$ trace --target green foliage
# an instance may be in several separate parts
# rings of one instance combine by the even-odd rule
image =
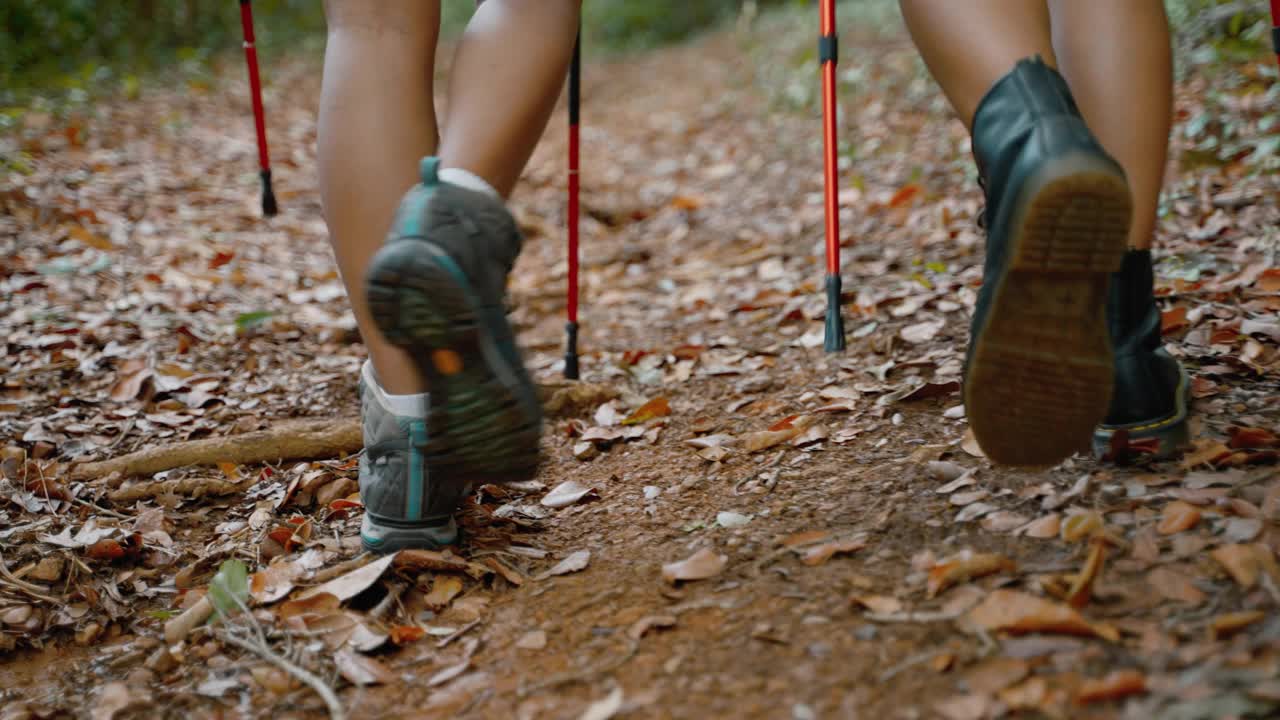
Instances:
[[[199,74],[204,71],[211,56],[239,49],[241,37],[239,3],[234,0],[5,0],[0,3],[0,22],[6,30],[0,36],[0,100],[14,100],[19,90],[97,91],[107,86],[134,94],[138,93],[138,75],[164,68]],[[598,47],[636,49],[683,40],[736,15],[746,6],[805,5],[803,0],[584,0],[584,33],[589,44]],[[321,0],[255,0],[252,4],[259,46],[268,51],[293,45],[303,38],[322,38],[325,24]],[[461,31],[475,6],[469,2],[442,0],[445,36]]]
[[[244,563],[236,558],[224,561],[210,583],[208,596],[217,616],[222,619],[230,618],[240,613],[247,605],[249,599],[248,572]]]
[[[696,2],[685,0],[585,0],[584,5],[584,30],[592,41],[611,48],[629,49],[644,48],[684,40],[737,15],[748,3],[743,0],[700,0]],[[805,5],[804,0],[762,0],[752,4],[761,8],[772,5]]]
[[[241,38],[239,2],[227,0],[6,0],[0,3],[0,24],[6,29],[0,38],[0,95],[13,96],[24,89],[60,89],[68,91],[93,91],[110,84],[137,93],[136,73],[173,68],[195,72],[203,70],[211,53],[239,47]],[[258,43],[263,46],[279,45],[323,31],[324,21],[320,0],[256,0],[253,5]]]

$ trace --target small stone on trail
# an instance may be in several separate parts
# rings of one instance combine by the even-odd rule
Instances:
[[[536,651],[544,649],[547,645],[547,634],[543,631],[540,630],[527,633],[520,638],[514,645],[518,648],[524,650]]]

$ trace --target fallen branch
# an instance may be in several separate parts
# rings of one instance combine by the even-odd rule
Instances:
[[[320,458],[350,455],[363,447],[361,423],[357,416],[333,420],[298,420],[279,423],[268,429],[226,437],[206,438],[163,446],[146,448],[117,458],[75,465],[70,470],[71,479],[86,480],[117,474],[123,477],[152,474],[181,467],[214,465],[221,462],[244,464]],[[619,393],[610,386],[581,383],[539,386],[545,414],[550,418],[572,415],[616,397]],[[187,495],[179,488],[158,488],[137,487],[119,489],[108,496],[115,502],[130,502],[170,491]],[[233,483],[195,478],[195,484],[205,486],[205,494],[232,494],[242,489]]]
[[[346,455],[358,451],[363,445],[359,418],[347,418],[339,420],[316,420],[284,422],[267,429],[228,437],[215,437],[144,449],[113,459],[79,465],[71,469],[73,479],[85,480],[118,473],[123,476],[147,475],[181,467],[216,464],[220,462],[243,464]]]
[[[203,497],[216,497],[234,495],[244,491],[249,483],[238,483],[219,478],[197,477],[185,477],[176,479],[133,483],[107,493],[107,499],[116,504],[128,505],[140,500],[146,500],[164,496],[173,495],[196,499]]]

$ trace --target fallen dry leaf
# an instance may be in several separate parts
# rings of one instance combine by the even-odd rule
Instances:
[[[421,626],[397,625],[392,627],[389,632],[389,637],[392,642],[400,647],[421,640],[426,636],[426,632]]]
[[[355,685],[393,684],[398,679],[396,674],[379,661],[361,654],[350,648],[344,647],[334,654],[335,665],[344,678]]]
[[[379,559],[318,586],[309,589],[300,594],[299,599],[306,599],[322,594],[329,594],[337,597],[341,602],[356,596],[376,583],[401,553],[393,553]]]
[[[1083,608],[1089,601],[1093,584],[1100,573],[1106,556],[1107,548],[1107,541],[1100,535],[1091,539],[1089,552],[1084,567],[1077,575],[1066,597],[1068,604],[1077,609]]]
[[[933,598],[946,589],[954,585],[1000,572],[1012,572],[1016,570],[1016,564],[1008,558],[995,553],[961,553],[960,555],[942,561],[931,569],[928,574],[927,589],[928,597]]]
[[[1087,511],[1069,515],[1061,524],[1061,535],[1063,540],[1070,543],[1074,543],[1088,538],[1098,531],[1102,529],[1104,523],[1101,515],[1095,511]]]
[[[779,543],[782,547],[792,548],[815,544],[825,540],[830,537],[831,533],[825,530],[811,530],[795,533],[787,536],[781,539]]]
[[[595,488],[583,485],[575,480],[568,480],[555,487],[540,502],[542,506],[558,509],[572,505],[589,496],[599,496]]]
[[[312,615],[326,615],[337,611],[341,606],[341,599],[329,593],[319,593],[317,594],[309,594],[305,597],[284,602],[276,610],[277,616],[282,619]]]
[[[708,548],[703,548],[688,558],[682,561],[662,565],[662,576],[668,583],[675,584],[681,581],[692,581],[708,579],[719,575],[727,565],[728,559],[726,555],[718,554]]]
[[[1155,590],[1163,598],[1192,605],[1201,605],[1206,599],[1205,594],[1194,585],[1189,577],[1170,567],[1157,567],[1147,574],[1147,585]]]
[[[624,701],[624,695],[621,687],[615,687],[606,697],[593,703],[579,716],[578,720],[610,720],[623,709]]]
[[[537,580],[544,580],[550,577],[579,572],[587,567],[591,558],[591,554],[589,550],[580,550],[574,552],[567,556],[554,566],[536,577]]]
[[[105,685],[97,698],[89,715],[90,720],[112,720],[128,707],[141,699],[133,695],[127,685],[122,682],[110,682]]]
[[[935,321],[927,321],[911,325],[902,329],[899,335],[904,341],[913,344],[919,344],[927,342],[933,339],[946,324],[944,320],[939,320]]]
[[[781,430],[769,430],[747,433],[741,437],[743,448],[750,453],[759,452],[776,446],[789,441],[796,437],[802,432],[801,428],[791,427]]]
[[[1001,690],[998,694],[999,700],[1008,706],[1010,710],[1019,711],[1037,711],[1043,708],[1048,697],[1049,691],[1048,681],[1044,677],[1034,676],[1019,684]]]
[[[516,641],[515,646],[519,649],[533,651],[539,651],[545,649],[548,643],[547,632],[540,630],[527,632]]]
[[[902,610],[903,606],[902,602],[898,599],[893,597],[877,595],[856,595],[850,598],[852,602],[865,608],[873,613],[886,615],[898,613]]]
[[[863,536],[828,542],[809,549],[804,552],[801,559],[805,565],[814,566],[823,564],[837,554],[845,554],[855,552],[866,547],[867,543]]]
[[[936,489],[934,493],[941,494],[950,494],[962,488],[976,484],[976,480],[973,474],[971,473],[963,473]]]
[[[394,554],[395,561],[392,566],[397,570],[403,572],[421,572],[425,571],[448,572],[462,572],[477,578],[482,577],[490,572],[487,568],[470,562],[455,555],[450,551],[415,550],[402,550]]]
[[[982,720],[988,717],[991,711],[992,699],[984,695],[978,694],[969,694],[954,697],[938,702],[933,706],[938,715],[946,720]]]
[[[974,457],[982,458],[986,457],[971,428],[966,428],[961,444],[961,448],[968,454]]]
[[[1233,449],[1254,449],[1280,447],[1280,440],[1273,431],[1261,428],[1243,427],[1231,427],[1230,432],[1229,447]]]
[[[277,601],[284,597],[293,590],[295,581],[304,571],[301,565],[294,561],[277,560],[267,567],[253,574],[250,578],[250,594],[255,601],[261,604],[269,604]]]
[[[1219,441],[1207,439],[1198,439],[1193,441],[1194,449],[1186,454],[1181,461],[1181,465],[1184,470],[1189,470],[1199,466],[1207,464],[1211,465],[1231,455],[1231,449]]]
[[[671,412],[669,401],[664,397],[657,397],[645,403],[620,422],[624,425],[632,425],[644,423],[656,418],[669,416]]]
[[[1022,532],[1028,537],[1040,539],[1046,539],[1056,537],[1059,535],[1061,524],[1061,517],[1056,513],[1050,513],[1027,524]]]
[[[999,533],[1011,532],[1027,524],[1029,520],[1026,516],[1009,511],[1000,510],[990,514],[983,518],[980,523],[981,527],[988,532]]]
[[[627,632],[628,636],[634,640],[640,640],[650,629],[659,628],[665,628],[674,627],[677,623],[677,618],[673,615],[657,615],[645,617],[639,620],[630,626]]]
[[[436,687],[444,684],[460,676],[470,668],[473,656],[480,643],[475,637],[465,641],[462,659],[453,665],[445,667],[430,677],[427,681],[427,687]]]
[[[1126,697],[1147,693],[1146,679],[1144,674],[1135,670],[1120,670],[1109,674],[1103,678],[1085,680],[1075,692],[1075,702],[1082,705],[1091,703],[1113,701]]]
[[[1238,544],[1219,546],[1210,552],[1211,557],[1220,564],[1240,587],[1247,590],[1255,586],[1260,576],[1261,569],[1254,545]]]
[[[1265,612],[1256,610],[1223,614],[1216,617],[1211,621],[1209,628],[1209,638],[1211,642],[1226,638],[1247,627],[1262,620],[1267,616]]]
[[[423,599],[424,605],[429,609],[438,613],[443,611],[457,595],[463,591],[463,580],[456,575],[438,575],[433,578],[430,592]]]
[[[1031,673],[1031,665],[1026,659],[1009,657],[998,657],[983,661],[963,673],[963,681],[970,691],[985,695],[994,695],[1007,688],[1020,682]]]
[[[1199,509],[1188,503],[1180,500],[1167,504],[1162,513],[1161,519],[1157,527],[1157,532],[1162,535],[1171,535],[1191,529],[1199,523],[1201,516]]]
[[[1000,589],[993,592],[967,615],[969,620],[979,627],[991,631],[1007,631],[1016,633],[1037,632],[1077,635],[1096,636],[1111,642],[1118,642],[1119,632],[1107,624],[1090,622],[1077,611],[1066,605],[1054,602],[1015,590]]]

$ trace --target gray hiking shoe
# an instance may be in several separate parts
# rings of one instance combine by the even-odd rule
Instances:
[[[378,412],[366,404],[366,442],[370,437],[370,422],[389,424],[376,437],[388,439],[394,452],[368,453],[370,463],[385,462],[389,469],[372,472],[360,488],[366,504],[366,546],[382,548],[438,542],[457,533],[444,525],[468,487],[522,481],[535,475],[540,460],[541,404],[517,348],[504,303],[506,281],[523,243],[515,221],[501,199],[438,181],[438,159],[429,157],[421,162],[421,182],[408,191],[399,208],[385,244],[369,264],[366,289],[370,311],[385,339],[407,351],[431,390],[431,405],[422,418],[377,419]]]
[[[365,511],[361,532],[362,545],[369,551],[383,553],[409,548],[435,548],[455,542],[459,533],[452,514],[470,487],[458,479],[446,483],[430,475],[423,449],[427,444],[427,408],[412,416],[397,415],[389,408],[375,385],[371,364],[366,363],[359,384],[361,397],[363,434],[365,449],[360,459],[359,488]]]

